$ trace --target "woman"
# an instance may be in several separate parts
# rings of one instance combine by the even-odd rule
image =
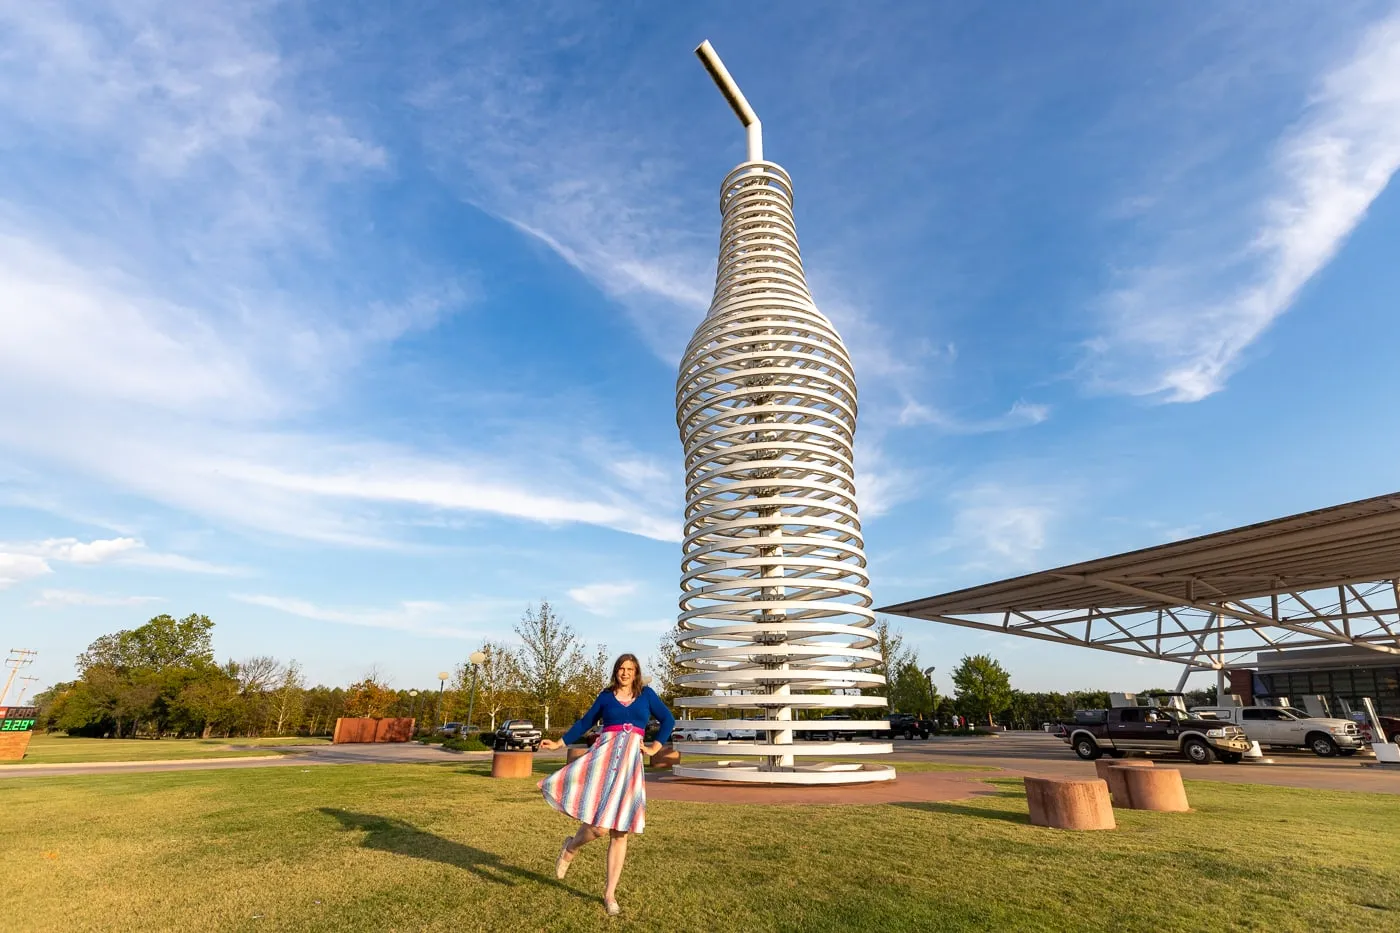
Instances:
[[[556,878],[563,879],[579,847],[610,833],[604,901],[609,916],[621,913],[615,895],[626,856],[628,835],[644,829],[645,796],[642,754],[654,755],[669,741],[675,720],[655,691],[643,685],[639,663],[634,654],[623,654],[615,662],[609,686],[603,690],[585,715],[569,729],[561,741],[545,740],[540,747],[553,750],[579,741],[585,732],[601,719],[604,728],[589,752],[538,784],[549,805],[581,821],[578,830],[566,839],[556,862]],[[660,727],[656,741],[646,745],[642,737],[651,718],[658,720]]]

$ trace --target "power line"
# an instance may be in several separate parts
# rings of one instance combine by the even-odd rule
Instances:
[[[10,649],[9,656],[4,660],[4,665],[11,669],[2,692],[0,690],[0,705],[4,704],[6,698],[19,670],[32,664],[37,651],[28,649]]]

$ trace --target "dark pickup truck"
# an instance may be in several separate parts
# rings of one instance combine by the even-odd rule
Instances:
[[[1069,745],[1081,759],[1092,760],[1106,755],[1121,757],[1129,751],[1149,753],[1180,753],[1194,764],[1209,764],[1214,758],[1226,763],[1237,763],[1251,746],[1242,728],[1221,721],[1195,718],[1175,710],[1149,707],[1076,710],[1074,721],[1060,724],[1059,737]]]
[[[538,751],[542,740],[542,732],[534,726],[533,721],[516,719],[505,721],[493,736],[493,746],[495,750],[500,751],[523,749]]]
[[[936,726],[930,721],[920,716],[912,714],[895,713],[887,717],[890,724],[890,731],[893,735],[912,740],[916,735],[922,739],[927,739],[932,732],[936,731]]]

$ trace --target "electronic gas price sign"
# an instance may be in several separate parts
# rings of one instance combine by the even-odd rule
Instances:
[[[28,732],[32,730],[37,718],[38,711],[37,707],[28,706],[24,707],[0,707],[0,732],[6,733],[15,732]]]
[[[6,707],[0,706],[0,760],[21,760],[26,754],[38,713],[37,707],[31,706],[17,707],[19,706]]]

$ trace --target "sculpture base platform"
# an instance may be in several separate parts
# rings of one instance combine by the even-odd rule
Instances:
[[[672,772],[677,778],[750,784],[769,784],[822,786],[867,783],[896,780],[896,772],[893,766],[844,763],[814,763],[797,765],[790,768],[767,770],[754,761],[744,760],[722,760],[703,764],[675,766]]]

